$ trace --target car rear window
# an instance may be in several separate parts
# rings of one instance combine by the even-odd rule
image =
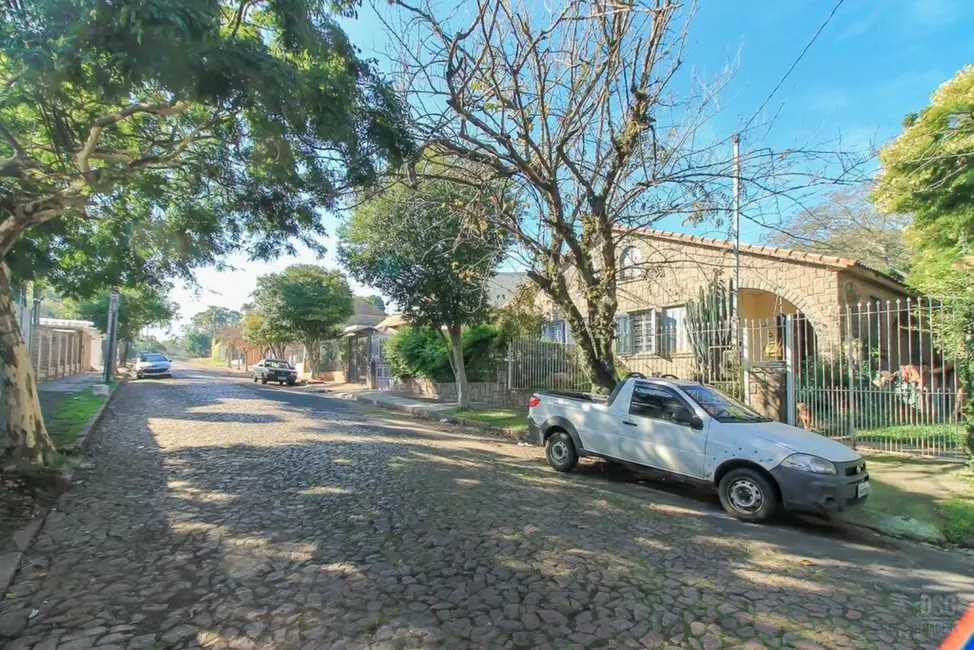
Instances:
[[[289,363],[285,361],[272,360],[268,360],[264,362],[266,367],[275,368],[289,369],[291,367]]]

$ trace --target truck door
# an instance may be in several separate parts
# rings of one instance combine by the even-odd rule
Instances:
[[[706,431],[696,429],[688,423],[674,421],[680,412],[695,411],[675,392],[665,386],[635,383],[628,412],[620,417],[618,438],[621,459],[640,464],[697,478],[703,477],[706,440]]]

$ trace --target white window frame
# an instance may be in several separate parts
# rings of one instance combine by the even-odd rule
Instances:
[[[679,304],[661,308],[658,320],[659,326],[657,331],[660,340],[658,346],[661,353],[670,354],[679,354],[691,351],[688,333],[686,327],[686,304]],[[672,319],[674,323],[672,331],[668,329],[667,318],[673,318],[667,314],[671,312],[680,312],[680,317]]]
[[[656,354],[658,341],[658,326],[659,320],[658,309],[648,309],[629,313],[631,321],[632,343],[630,347],[631,355],[650,354]]]
[[[629,245],[623,248],[620,256],[619,275],[621,281],[640,279],[643,270],[639,267],[643,262],[643,256],[642,251],[637,245]]]

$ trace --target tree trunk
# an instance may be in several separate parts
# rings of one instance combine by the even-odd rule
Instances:
[[[9,269],[4,261],[0,261],[0,358],[2,362],[2,403],[6,419],[6,430],[3,465],[24,463],[41,464],[54,447],[44,424],[37,393],[35,377],[28,348],[21,338],[14,305],[10,297],[10,282]]]
[[[614,288],[595,287],[588,290],[586,294],[587,307],[594,318],[585,318],[572,298],[563,274],[552,279],[540,275],[533,275],[532,278],[559,308],[572,334],[575,343],[580,349],[588,378],[599,392],[610,393],[617,383],[614,355],[616,299],[613,292]]]
[[[462,327],[458,324],[452,324],[448,326],[448,332],[450,344],[450,350],[457,387],[457,408],[462,409],[467,409],[470,405],[470,400],[469,389],[462,349]]]
[[[309,343],[305,343],[306,352],[305,357],[305,368],[306,372],[310,367],[310,372],[308,373],[312,379],[316,379],[318,374],[317,370],[318,368],[320,357],[320,341],[315,340],[315,341]]]

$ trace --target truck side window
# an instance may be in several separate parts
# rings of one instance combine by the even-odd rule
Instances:
[[[629,411],[630,415],[668,421],[672,421],[672,415],[674,411],[686,408],[685,404],[673,393],[662,388],[641,386],[635,386]]]

